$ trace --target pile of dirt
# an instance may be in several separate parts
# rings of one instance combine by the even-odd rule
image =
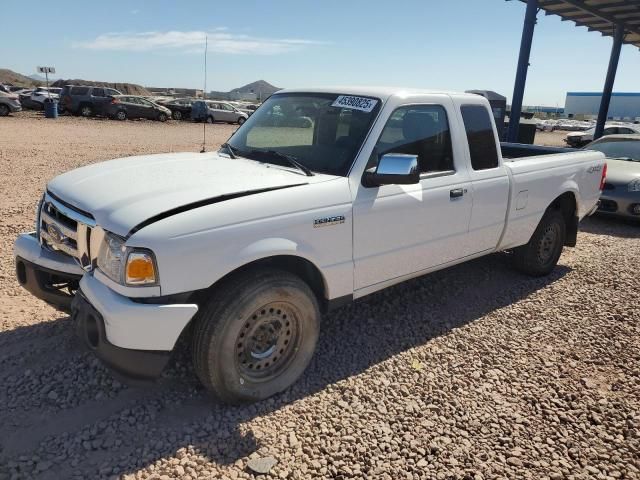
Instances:
[[[151,94],[147,89],[137,84],[125,83],[118,83],[94,81],[90,81],[79,79],[60,79],[51,84],[55,87],[62,87],[66,85],[79,85],[102,86],[112,88],[117,90],[124,94],[133,95],[150,96]]]

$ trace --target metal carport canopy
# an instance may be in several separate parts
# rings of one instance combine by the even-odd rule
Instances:
[[[584,26],[590,31],[600,32],[603,36],[614,36],[613,46],[603,92],[603,96],[594,138],[598,138],[601,134],[607,117],[610,99],[622,44],[632,44],[640,49],[640,0],[519,0],[527,5],[515,84],[508,135],[508,141],[516,141],[518,134],[519,122],[526,79],[534,27],[536,22],[536,14],[538,10],[544,10],[546,15],[559,15],[563,21],[572,21],[578,26]]]
[[[640,48],[640,0],[538,0],[538,7],[545,11],[545,15],[559,15],[563,21],[572,21],[578,26],[587,27],[589,31],[596,31],[608,36],[613,36],[615,24],[624,24],[625,34],[622,43],[631,44]],[[522,0],[526,4],[526,0]]]

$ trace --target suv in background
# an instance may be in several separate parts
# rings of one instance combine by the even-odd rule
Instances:
[[[104,111],[106,116],[119,120],[139,118],[144,118],[164,122],[171,117],[171,110],[165,107],[155,103],[140,96],[130,95],[115,95],[109,98],[109,102],[105,104]]]
[[[111,97],[117,95],[122,95],[121,92],[111,88],[100,86],[86,86],[66,85],[62,90],[60,96],[59,105],[63,110],[76,115],[80,115],[86,117],[105,114],[105,106],[111,101]]]

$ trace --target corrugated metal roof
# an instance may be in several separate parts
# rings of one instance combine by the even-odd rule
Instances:
[[[572,21],[578,26],[582,26],[607,36],[613,36],[614,24],[622,24],[625,29],[624,43],[633,45],[640,48],[640,0],[539,0],[539,8],[543,9],[547,15],[559,15],[563,21]],[[527,0],[520,0],[526,4]]]

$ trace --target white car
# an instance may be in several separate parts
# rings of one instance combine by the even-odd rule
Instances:
[[[59,95],[62,89],[63,88],[51,87],[37,87],[31,94],[31,100],[43,106],[46,99],[50,98],[55,101],[59,101]]]
[[[195,369],[203,384],[223,400],[231,403],[262,400],[288,387],[302,374],[314,353],[322,313],[403,281],[498,251],[512,250],[516,267],[533,276],[552,272],[565,246],[575,246],[579,220],[595,210],[606,172],[603,153],[499,144],[489,102],[479,95],[380,88],[329,89],[283,90],[271,96],[217,152],[161,154],[127,158],[89,165],[60,175],[48,183],[36,218],[37,231],[20,235],[14,246],[17,280],[32,294],[59,308],[71,310],[82,338],[103,362],[121,374],[139,379],[159,376],[181,334],[189,335]]]
[[[595,126],[585,131],[579,132],[572,132],[566,135],[565,142],[570,146],[576,148],[582,147],[593,141],[595,130]],[[627,123],[607,123],[604,128],[603,135],[604,136],[619,134],[640,134],[640,125]]]

